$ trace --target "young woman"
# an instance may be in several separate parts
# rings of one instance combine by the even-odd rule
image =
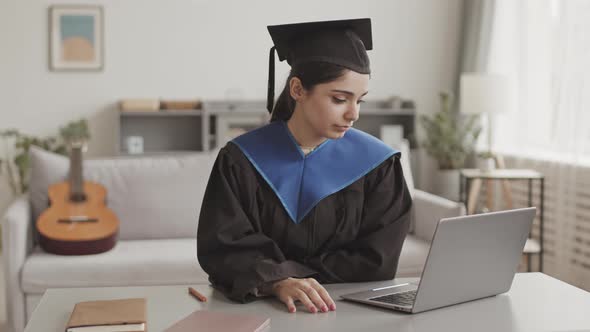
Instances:
[[[202,205],[197,238],[197,255],[202,268],[208,273],[212,284],[233,300],[246,302],[260,296],[273,295],[286,304],[289,312],[296,312],[295,302],[299,301],[311,312],[324,312],[336,309],[336,305],[321,283],[385,280],[394,278],[402,245],[408,229],[411,200],[404,179],[398,153],[377,139],[351,127],[359,117],[360,106],[368,90],[370,68],[366,50],[372,48],[370,19],[358,19],[268,26],[275,45],[271,50],[268,109],[273,112],[270,124],[236,138],[221,149],[211,174]],[[292,68],[283,91],[273,108],[274,66],[275,48],[280,60],[286,59]]]

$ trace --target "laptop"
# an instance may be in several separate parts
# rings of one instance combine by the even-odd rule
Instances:
[[[441,219],[436,228],[426,262],[419,282],[404,283],[343,295],[343,299],[410,313],[416,313],[501,294],[509,290],[518,267],[524,247],[536,213],[536,207],[519,209]]]

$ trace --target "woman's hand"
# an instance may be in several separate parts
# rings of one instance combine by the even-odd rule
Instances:
[[[276,282],[272,286],[272,293],[280,300],[286,304],[289,312],[294,313],[296,309],[294,302],[298,300],[302,302],[307,307],[309,312],[314,313],[320,311],[322,312],[333,311],[337,308],[329,294],[321,284],[312,278],[299,279],[295,278],[289,278]]]

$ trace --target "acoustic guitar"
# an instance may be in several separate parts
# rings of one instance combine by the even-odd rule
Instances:
[[[51,185],[48,190],[50,205],[39,217],[36,223],[36,227],[40,235],[39,240],[41,247],[48,252],[61,255],[82,255],[102,253],[113,248],[116,243],[119,226],[119,221],[115,214],[105,206],[106,194],[106,189],[101,185],[97,183],[83,180],[83,172],[82,153],[86,146],[84,141],[69,142],[70,155],[69,181]]]

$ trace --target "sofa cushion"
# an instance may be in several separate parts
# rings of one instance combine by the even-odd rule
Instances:
[[[429,251],[430,243],[412,235],[408,235],[406,238],[401,251],[400,258],[396,275],[396,278],[407,277],[420,277],[426,261]]]
[[[35,294],[43,293],[47,288],[84,287],[139,286],[208,283],[208,275],[200,268],[196,255],[196,239],[170,239],[168,240],[137,240],[119,241],[113,249],[107,252],[95,255],[77,256],[64,256],[49,254],[36,247],[25,263],[22,272],[21,284],[24,292]],[[429,243],[413,236],[407,236],[402,249],[396,277],[420,277],[429,249]]]
[[[208,283],[208,275],[200,268],[196,255],[196,239],[170,239],[168,240],[141,240],[119,241],[113,249],[101,254],[81,256],[62,256],[45,253],[39,247],[35,248],[25,263],[22,272],[22,287],[25,293],[42,293],[49,288],[82,287],[139,286]]]
[[[197,223],[205,189],[216,155],[215,151],[172,156],[168,155],[155,157],[137,156],[84,160],[84,180],[96,181],[107,188],[107,206],[113,210],[120,220],[119,240],[166,238],[181,238],[196,237]],[[30,195],[34,221],[48,205],[47,189],[51,184],[65,180],[69,169],[69,158],[34,147],[30,151],[31,165]]]
[[[404,139],[398,144],[397,150],[401,152],[401,156],[400,161],[402,168],[402,173],[403,171],[405,181],[411,196],[413,199],[415,189],[413,176],[412,171],[410,164],[410,150],[409,141]]]

